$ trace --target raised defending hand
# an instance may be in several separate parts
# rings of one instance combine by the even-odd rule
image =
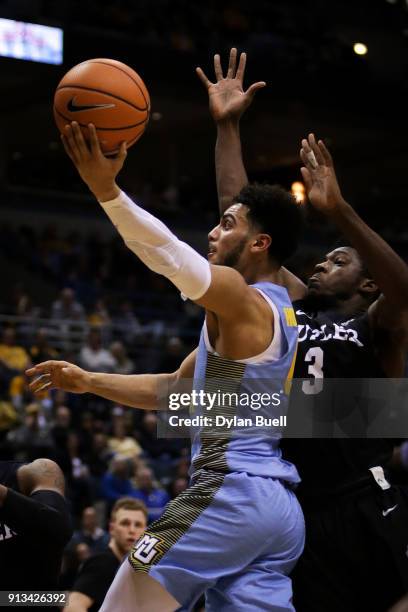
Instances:
[[[88,387],[90,374],[76,365],[63,361],[50,360],[39,364],[31,368],[26,371],[27,376],[32,377],[36,376],[29,386],[30,390],[35,394],[55,388],[74,393],[84,393],[88,391]]]
[[[344,198],[341,193],[335,172],[331,155],[321,139],[317,143],[314,134],[309,134],[308,139],[303,139],[300,154],[301,159],[304,165],[301,169],[302,176],[304,181],[308,198],[313,207],[325,214],[329,214],[334,212],[341,206],[345,204]]]
[[[266,82],[259,82],[252,84],[245,92],[243,89],[243,84],[246,62],[246,53],[241,53],[237,69],[237,48],[231,48],[227,76],[224,78],[219,54],[214,55],[214,67],[216,82],[214,83],[209,80],[201,68],[196,68],[197,74],[207,90],[209,97],[209,105],[211,114],[215,122],[219,122],[235,120],[238,121],[244,112],[251,103],[256,91],[266,86]]]
[[[101,150],[96,130],[94,125],[89,124],[88,128],[89,132],[89,144],[86,142],[78,122],[73,122],[65,127],[65,133],[61,137],[66,152],[73,162],[83,180],[99,201],[106,201],[116,198],[120,191],[115,182],[116,177],[122,168],[127,154],[126,147],[126,143],[122,143],[118,154],[114,157],[106,157]]]

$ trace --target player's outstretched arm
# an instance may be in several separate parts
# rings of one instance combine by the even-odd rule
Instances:
[[[301,170],[310,203],[332,220],[359,253],[382,294],[378,300],[369,307],[369,319],[373,330],[381,332],[377,337],[385,339],[383,332],[391,332],[399,345],[406,341],[408,304],[408,266],[386,242],[362,220],[352,207],[344,200],[336,176],[332,158],[323,141],[317,141],[311,133],[307,139],[302,140],[302,148],[300,153],[304,166]]]
[[[220,215],[231,205],[233,199],[248,182],[248,178],[243,160],[239,126],[240,119],[252,102],[257,91],[267,85],[263,81],[254,83],[244,92],[243,83],[246,65],[246,53],[241,53],[237,64],[237,48],[231,48],[227,73],[224,78],[219,54],[214,55],[214,64],[215,82],[211,82],[199,66],[196,71],[208,94],[210,112],[217,126],[217,137],[215,151],[215,163],[217,190]],[[303,298],[306,292],[306,286],[294,275],[282,266],[279,273],[280,277],[278,282],[286,287],[292,301]]]
[[[230,206],[232,199],[248,182],[247,176],[243,161],[239,128],[239,120],[252,101],[256,92],[267,84],[262,81],[253,84],[244,92],[243,84],[246,62],[246,53],[241,53],[237,67],[237,48],[232,48],[230,52],[228,71],[224,78],[219,54],[214,55],[214,61],[215,83],[209,80],[202,69],[198,67],[196,72],[208,93],[210,112],[217,126],[217,138],[215,150],[215,159],[216,177],[219,205],[221,215]]]
[[[69,362],[52,360],[41,363],[27,370],[26,374],[34,379],[30,384],[30,389],[34,394],[51,389],[56,388],[73,393],[90,393],[127,406],[150,410],[155,410],[159,408],[160,399],[166,391],[176,386],[179,380],[193,378],[196,352],[194,350],[182,363],[177,371],[169,374],[123,375],[88,372]]]
[[[113,160],[108,161],[101,151],[94,126],[89,125],[90,139],[90,147],[85,141],[78,124],[73,124],[67,131],[64,142],[67,151],[77,168],[80,174],[96,197],[128,247],[152,270],[168,278],[181,292],[184,296],[218,315],[239,315],[252,316],[252,311],[247,309],[248,304],[254,303],[253,291],[249,289],[242,276],[234,270],[217,266],[210,266],[209,262],[188,245],[180,240],[158,219],[140,207],[117,187],[115,179],[123,161],[115,165]],[[105,197],[113,197],[106,202]]]
[[[314,135],[310,134],[308,138],[302,140],[301,158],[304,166],[301,170],[306,187],[308,197],[312,206],[323,213],[332,220],[359,253],[372,275],[374,280],[392,307],[397,310],[408,310],[408,266],[386,242],[362,220],[353,208],[343,198],[336,176],[332,158],[323,141],[316,142]]]

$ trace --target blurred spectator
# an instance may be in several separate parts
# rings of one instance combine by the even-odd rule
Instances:
[[[77,557],[78,561],[78,567],[80,567],[82,563],[84,563],[91,555],[92,554],[89,545],[84,542],[79,542],[75,547],[75,553]]]
[[[14,456],[14,450],[9,442],[6,441],[6,437],[8,433],[18,422],[18,415],[13,405],[8,401],[4,401],[0,399],[0,460],[6,460],[10,458],[10,456]]]
[[[49,360],[58,359],[58,351],[51,346],[50,345],[48,339],[49,333],[46,328],[41,328],[37,331],[35,340],[29,351],[32,363],[37,364],[41,362]]]
[[[147,525],[147,512],[143,502],[130,498],[121,498],[115,504],[112,510],[109,528],[110,540],[106,550],[89,558],[82,567],[72,589],[67,606],[64,608],[64,612],[86,612],[84,611],[96,612],[100,609],[106,594],[119,566],[125,555],[129,553],[135,541],[141,536]]]
[[[55,445],[57,449],[57,452],[60,448],[61,450],[66,449],[67,445],[68,435],[70,431],[72,418],[70,409],[63,405],[61,405],[56,408],[54,423],[51,429],[51,434],[54,440]]]
[[[179,478],[184,478],[189,479],[189,475],[190,459],[186,456],[181,458],[180,459],[177,464],[176,471],[176,477]]]
[[[119,307],[119,311],[113,320],[115,329],[123,341],[129,343],[133,342],[135,338],[139,336],[143,333],[143,329],[139,321],[135,315],[131,301],[123,301]]]
[[[69,545],[74,546],[80,543],[84,543],[87,544],[92,554],[100,551],[108,545],[109,537],[106,531],[101,528],[98,524],[97,514],[94,506],[90,506],[83,509],[81,520],[81,528],[75,531]]]
[[[93,441],[94,425],[94,419],[93,415],[90,411],[86,411],[81,413],[80,418],[80,425],[78,430],[80,449],[83,455],[87,453],[91,447]]]
[[[67,287],[61,291],[60,296],[52,305],[51,316],[54,319],[84,320],[84,308],[79,302],[75,300],[75,296],[74,292],[71,288]]]
[[[170,486],[170,495],[173,499],[174,498],[176,497],[186,489],[187,489],[188,485],[188,479],[183,477],[179,477],[172,481],[172,482]]]
[[[10,431],[7,437],[8,441],[12,446],[16,457],[21,461],[33,461],[38,458],[45,457],[49,458],[54,456],[54,445],[49,426],[41,413],[41,409],[39,403],[30,403],[25,410],[24,422],[17,429]]]
[[[159,372],[170,373],[176,371],[187,354],[187,350],[182,340],[177,336],[173,336],[168,339],[166,344],[165,353],[160,362],[158,369]]]
[[[170,440],[163,438],[157,438],[157,427],[158,421],[156,413],[151,411],[145,411],[143,414],[139,429],[137,432],[137,438],[141,446],[145,452],[151,459],[155,460],[165,455],[179,455],[178,441],[174,440]]]
[[[87,456],[88,463],[91,474],[96,478],[100,478],[107,472],[110,461],[112,457],[112,452],[108,446],[108,440],[107,435],[101,432],[96,432],[93,436],[92,446],[90,451]]]
[[[127,458],[117,455],[112,459],[109,472],[104,475],[101,482],[101,493],[103,498],[111,504],[117,501],[120,497],[127,496],[135,497],[135,491],[132,484],[131,477],[132,474],[131,463]]]
[[[93,485],[88,466],[82,458],[79,448],[79,437],[76,431],[70,431],[68,434],[65,452],[61,453],[61,466],[66,476],[69,495],[72,501],[74,511],[76,514],[82,512],[83,508],[92,504],[92,489]]]
[[[169,502],[170,498],[166,491],[155,486],[153,479],[153,474],[152,470],[146,467],[141,467],[137,472],[136,483],[137,481],[137,487],[133,495],[144,502],[148,510],[149,518],[149,523],[159,518],[163,512],[165,505]]]
[[[127,375],[135,372],[135,365],[133,361],[128,357],[126,348],[123,343],[119,341],[114,341],[110,347],[110,351],[112,355],[115,360],[115,367],[114,369],[115,373]]]
[[[109,438],[108,445],[110,450],[115,453],[127,458],[131,458],[138,457],[142,452],[141,446],[131,437],[126,435],[126,429],[123,417],[115,419],[113,426],[113,435]]]
[[[109,372],[113,372],[115,367],[115,359],[108,350],[102,347],[102,339],[100,330],[96,328],[92,328],[90,329],[86,345],[81,348],[79,355],[79,360],[81,367],[90,371]]]
[[[0,346],[0,359],[7,367],[16,371],[22,373],[30,366],[30,358],[26,350],[16,342],[16,333],[13,327],[6,327],[3,331]]]
[[[88,317],[88,322],[91,326],[100,328],[108,326],[111,322],[110,316],[104,300],[99,298],[96,302]]]
[[[34,334],[36,322],[35,320],[41,316],[41,309],[33,304],[31,296],[26,292],[22,286],[20,286],[21,292],[17,289],[15,296],[16,301],[14,314],[20,317],[26,318],[26,320],[19,323],[18,328],[19,333],[21,336],[30,337]]]
[[[15,315],[23,317],[28,317],[32,319],[38,318],[41,313],[41,308],[37,306],[34,306],[32,299],[27,293],[23,293],[20,297],[16,305]]]

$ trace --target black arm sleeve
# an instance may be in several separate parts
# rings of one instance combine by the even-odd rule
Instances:
[[[70,515],[67,502],[63,496],[55,491],[43,490],[36,491],[29,497],[15,491],[9,488],[3,505],[0,509],[0,519],[17,533],[32,538],[42,538],[46,535],[61,544],[68,542],[72,534],[72,528]]]

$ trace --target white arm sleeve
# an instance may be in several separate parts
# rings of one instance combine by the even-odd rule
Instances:
[[[205,294],[211,283],[211,272],[209,262],[188,245],[177,238],[162,222],[140,207],[122,191],[114,200],[99,202],[122,237],[128,248],[132,251],[152,270],[168,278],[184,295],[192,300],[197,300]]]

